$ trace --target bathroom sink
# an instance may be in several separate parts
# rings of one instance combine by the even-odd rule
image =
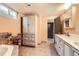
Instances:
[[[75,45],[79,46],[79,42],[74,42]]]

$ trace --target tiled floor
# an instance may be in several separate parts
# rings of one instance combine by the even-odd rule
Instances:
[[[55,49],[54,44],[42,43],[42,44],[37,47],[38,48],[27,47],[21,46],[20,49],[20,56],[58,56],[58,54],[57,54]]]
[[[56,51],[54,44],[50,44],[49,48],[50,48],[51,57],[52,56],[59,56],[57,52]]]
[[[52,39],[48,38],[48,43],[54,43],[54,39]]]

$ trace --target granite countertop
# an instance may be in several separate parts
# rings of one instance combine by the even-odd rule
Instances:
[[[61,40],[62,40],[66,42],[74,48],[78,50],[79,52],[79,43],[77,44],[75,44],[75,42],[79,42],[79,35],[74,34],[70,34],[70,36],[69,37],[64,34],[57,34],[55,35],[61,38]]]

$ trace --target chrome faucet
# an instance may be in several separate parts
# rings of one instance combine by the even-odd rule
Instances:
[[[69,32],[66,32],[65,35],[69,37],[70,36]]]

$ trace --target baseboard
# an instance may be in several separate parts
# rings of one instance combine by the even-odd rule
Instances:
[[[47,43],[47,41],[43,41],[40,43]]]
[[[27,47],[31,47],[35,48],[35,46],[27,45],[21,45]]]
[[[36,44],[38,45],[42,44],[40,43]]]

